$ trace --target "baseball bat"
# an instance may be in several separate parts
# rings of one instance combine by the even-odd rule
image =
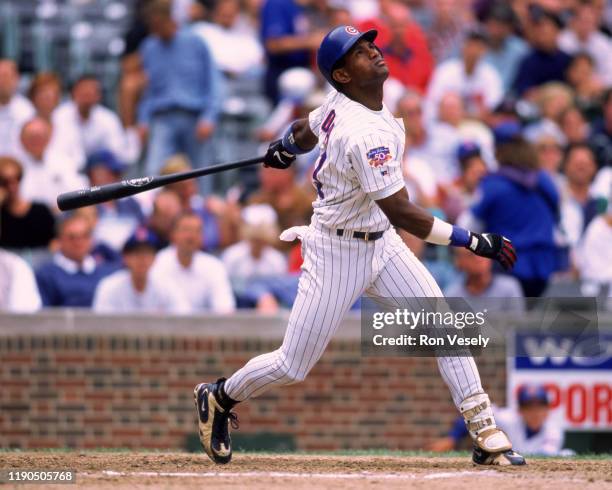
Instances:
[[[123,198],[153,189],[177,182],[234,169],[262,163],[264,156],[249,159],[171,174],[160,176],[149,176],[125,180],[101,186],[96,186],[60,194],[57,198],[57,203],[60,210],[66,211],[97,204],[111,200]]]

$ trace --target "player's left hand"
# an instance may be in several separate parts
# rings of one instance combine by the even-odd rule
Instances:
[[[288,151],[283,145],[281,139],[271,142],[264,158],[264,166],[280,169],[287,169],[296,160],[296,155]]]
[[[500,263],[505,270],[511,270],[517,259],[517,255],[511,241],[507,238],[499,234],[493,233],[478,234],[470,231],[470,240],[467,248],[477,255],[495,260]]]

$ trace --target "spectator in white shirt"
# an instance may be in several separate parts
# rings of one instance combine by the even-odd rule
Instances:
[[[84,187],[87,181],[84,177],[77,174],[74,164],[68,160],[64,155],[49,148],[53,129],[49,122],[39,117],[35,117],[23,125],[21,132],[21,150],[19,159],[23,165],[24,173],[21,190],[23,197],[28,200],[39,201],[48,205],[52,210],[57,210],[56,198],[58,194]]]
[[[50,123],[54,128],[49,145],[49,151],[65,155],[69,160],[74,162],[77,169],[81,168],[85,160],[84,150],[80,144],[78,134],[76,128],[61,124],[57,117],[58,113],[56,109],[60,104],[62,96],[62,85],[58,76],[53,73],[48,72],[44,72],[36,75],[30,84],[28,91],[28,97],[34,106],[37,115]]]
[[[612,295],[612,248],[609,243],[612,243],[612,204],[609,204],[607,214],[598,216],[592,220],[587,228],[582,242],[576,254],[576,260],[577,264],[583,284],[583,294],[586,296],[596,296],[599,292],[599,288],[608,284]]]
[[[263,54],[263,49],[254,30],[240,14],[240,2],[236,0],[216,1],[211,16],[211,22],[202,22],[195,25],[193,29],[207,44],[216,63],[220,70],[234,76],[239,76],[248,74],[262,68]]]
[[[154,235],[145,228],[139,228],[125,243],[122,250],[123,258],[126,269],[120,270],[105,278],[98,285],[94,296],[93,307],[94,311],[101,313],[124,313],[141,312],[175,314],[189,313],[190,307],[186,298],[179,293],[172,285],[158,277],[152,277],[149,273],[155,259],[157,248],[157,242]]]
[[[438,119],[427,127],[429,135],[426,148],[423,153],[423,158],[431,167],[436,177],[438,185],[443,186],[450,185],[459,175],[459,167],[455,158],[456,149],[461,141],[460,126],[464,119],[464,106],[463,101],[459,94],[451,91],[443,94],[439,100]]]
[[[438,180],[430,161],[429,149],[430,143],[430,136],[423,119],[423,103],[421,95],[411,90],[407,90],[398,102],[396,116],[402,118],[405,128],[405,149],[403,161],[403,174],[411,199],[423,207],[436,207],[438,203]]]
[[[270,245],[278,241],[279,232],[277,222],[277,214],[269,204],[255,204],[246,207],[242,212],[242,218],[243,222],[241,230],[243,240],[227,248],[221,258],[226,267],[233,286],[240,303],[248,307],[256,307],[259,312],[272,313],[278,310],[278,302],[281,298],[276,297],[277,288],[283,288],[282,280],[276,280],[287,274],[287,261],[283,254]]]
[[[501,102],[504,93],[502,81],[497,71],[482,58],[487,53],[487,38],[484,31],[474,28],[468,32],[463,45],[461,58],[455,58],[442,62],[434,71],[428,90],[425,102],[425,121],[432,121],[436,119],[438,106],[442,97],[449,92],[456,92],[461,96],[464,102],[466,114],[481,119],[491,110]]]
[[[0,311],[19,313],[32,313],[40,309],[42,304],[33,272],[28,264],[16,254],[0,249]]]
[[[558,40],[559,47],[567,53],[572,55],[582,52],[587,52],[595,61],[596,69],[597,73],[606,86],[612,86],[612,41],[604,34],[598,30],[598,17],[595,5],[590,2],[578,2],[575,6],[569,28],[562,32]]]
[[[16,64],[12,60],[4,59],[0,59],[0,155],[7,156],[7,155],[14,156],[19,146],[19,135],[23,124],[34,116],[35,111],[33,106],[27,99],[16,92],[19,82],[19,74]]]
[[[196,213],[183,213],[174,221],[171,237],[172,245],[158,253],[151,273],[174,287],[183,297],[187,299],[193,312],[208,312],[220,314],[229,313],[235,311],[235,301],[225,267],[221,261],[213,256],[200,251],[202,244],[202,220]]]
[[[140,151],[140,145],[136,143],[139,138],[129,138],[124,130],[119,118],[115,113],[101,104],[102,94],[99,81],[93,75],[84,75],[75,82],[71,90],[72,99],[62,104],[57,110],[56,120],[59,125],[77,133],[83,153],[87,156],[99,150],[108,150],[112,152],[125,162],[133,162],[138,158]]]

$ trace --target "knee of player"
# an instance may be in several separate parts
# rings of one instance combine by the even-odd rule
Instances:
[[[289,370],[287,373],[287,378],[290,384],[300,383],[300,382],[304,381],[307,375],[307,371]]]
[[[288,360],[280,353],[279,353],[276,368],[282,379],[286,384],[292,384],[302,382],[306,378],[307,372],[299,367],[301,363],[296,359]]]

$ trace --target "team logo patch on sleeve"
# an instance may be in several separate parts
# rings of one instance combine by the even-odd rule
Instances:
[[[384,146],[371,149],[367,152],[367,157],[369,165],[376,168],[385,165],[386,162],[392,159],[389,148]]]

